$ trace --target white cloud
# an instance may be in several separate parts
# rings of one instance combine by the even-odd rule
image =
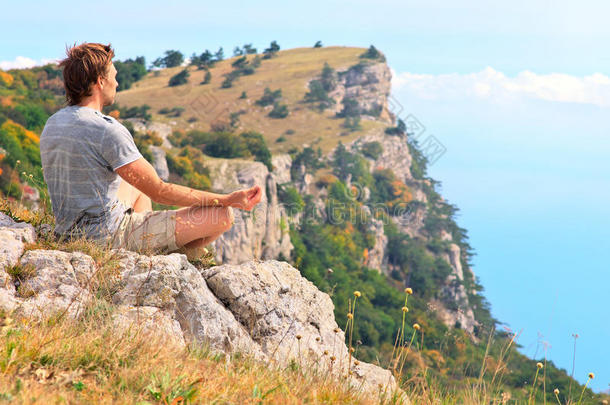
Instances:
[[[510,77],[490,67],[479,72],[467,74],[442,74],[436,75],[393,72],[392,86],[394,91],[404,92],[413,96],[425,99],[460,99],[469,98],[488,99],[496,101],[512,101],[523,98],[536,99],[559,102],[591,104],[606,107],[610,106],[610,77],[599,73],[581,77],[558,73],[544,74],[538,74],[528,71],[520,72],[516,77]]]
[[[17,56],[14,61],[0,61],[0,69],[4,70],[17,69],[21,69],[30,68],[36,66],[44,65],[50,63],[56,63],[57,61],[53,59],[42,59],[38,61],[27,57],[21,56]]]

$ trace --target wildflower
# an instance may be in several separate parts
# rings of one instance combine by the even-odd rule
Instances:
[[[536,365],[538,369],[542,369],[543,368],[543,364],[539,362],[536,364]]]
[[[351,353],[352,353],[356,350],[352,347],[349,349]]]
[[[20,160],[17,160],[16,163],[17,165],[21,163]]]
[[[409,294],[407,295],[412,295],[413,292],[411,288],[405,288],[405,293]]]
[[[25,171],[24,172],[23,170],[22,175],[26,176],[27,175]]]
[[[417,323],[416,322],[413,326],[414,329],[416,330],[420,330],[421,328],[419,324]]]
[[[318,343],[320,341],[320,337],[316,337],[315,339]]]
[[[353,314],[352,313],[348,313],[347,316],[348,319],[353,319]]]
[[[554,392],[555,395],[558,395],[559,393],[559,389],[557,388],[555,388],[553,392]]]
[[[296,339],[299,340],[303,337],[299,334],[297,336],[296,334]]]
[[[218,199],[214,199],[213,201],[213,205],[215,206],[219,204],[219,203]]]
[[[406,312],[405,313],[409,311],[408,307],[404,306],[402,308],[402,312]]]
[[[334,328],[333,332],[334,330],[334,333],[337,333],[341,330],[338,328]]]
[[[336,358],[334,355],[330,357],[330,360],[334,362],[336,359]]]
[[[329,351],[328,353],[328,350],[324,350],[323,355],[328,355]]]
[[[330,268],[328,268],[327,271],[328,274],[332,274],[333,272],[334,271]]]
[[[357,360],[355,360],[354,363],[355,366],[357,366],[361,363]]]
[[[354,291],[354,295],[357,297],[360,297],[361,296],[361,292],[359,291]]]
[[[594,377],[594,372],[593,374],[592,372],[588,374],[589,379],[594,379],[595,375]]]

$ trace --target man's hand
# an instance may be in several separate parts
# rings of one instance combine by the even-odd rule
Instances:
[[[228,199],[228,204],[229,206],[245,210],[250,212],[254,207],[254,206],[260,202],[262,195],[262,190],[260,186],[256,185],[248,189],[238,190],[229,194]]]

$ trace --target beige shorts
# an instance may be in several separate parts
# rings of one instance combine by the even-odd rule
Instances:
[[[176,211],[170,210],[161,210],[163,211],[135,212],[128,211],[125,215],[112,239],[111,244],[112,248],[121,248],[142,253],[165,253],[178,250],[175,239],[176,217]]]

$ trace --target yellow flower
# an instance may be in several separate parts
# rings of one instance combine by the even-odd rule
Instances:
[[[357,366],[361,363],[357,360],[355,360],[354,363],[355,366]]]
[[[405,290],[405,294],[406,293],[410,295],[414,292],[413,291],[411,288],[406,288]]]
[[[328,353],[328,350],[324,350],[323,355],[328,355],[329,351]]]
[[[352,313],[348,313],[347,316],[348,319],[353,319],[353,314]]]
[[[335,332],[333,333],[337,333],[341,330],[339,328],[335,328],[333,331]]]
[[[420,330],[421,328],[419,324],[417,323],[416,322],[413,326],[414,329],[416,330]]]
[[[539,362],[536,364],[536,365],[538,369],[542,369],[543,368],[543,364]]]
[[[336,359],[336,358],[334,355],[330,357],[330,360],[334,362]]]
[[[406,313],[407,312],[409,311],[408,307],[404,306],[402,308],[402,312]]]
[[[352,353],[356,350],[352,347],[349,349],[351,353]]]
[[[296,339],[299,340],[303,337],[299,334],[297,336],[296,334]]]
[[[553,392],[554,392],[555,395],[558,395],[559,393],[559,389],[557,388],[555,388]]]
[[[354,291],[354,295],[357,297],[360,297],[361,296],[361,292],[359,291]]]
[[[594,372],[593,374],[592,372],[588,374],[589,379],[594,379],[595,375],[594,377]]]

